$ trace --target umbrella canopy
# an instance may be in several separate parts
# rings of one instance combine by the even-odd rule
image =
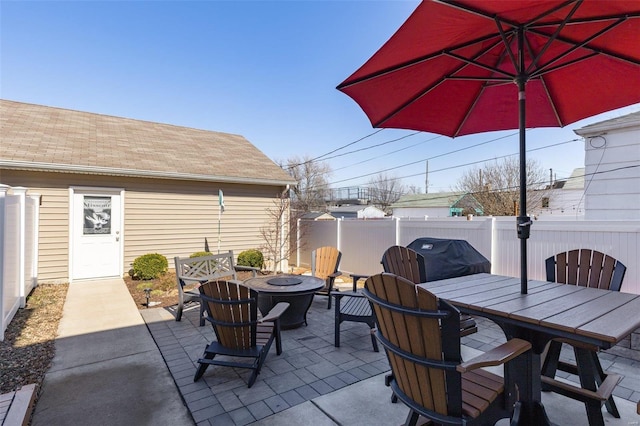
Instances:
[[[518,128],[520,132],[520,209],[517,221],[518,236],[521,240],[521,268],[522,292],[527,293],[526,241],[531,223],[526,214],[526,158],[525,127],[560,127],[596,114],[640,102],[640,1],[564,0],[451,0],[431,1],[421,3],[403,25],[365,64],[337,87],[355,100],[365,112],[374,127],[421,130],[453,137],[475,133]]]

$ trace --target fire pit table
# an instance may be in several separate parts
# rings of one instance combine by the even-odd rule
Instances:
[[[304,322],[306,325],[306,314],[312,302],[315,292],[324,287],[325,281],[319,278],[311,276],[282,274],[283,275],[277,275],[254,277],[246,280],[242,283],[258,292],[258,307],[263,315],[279,302],[287,302],[291,305],[280,318],[281,329],[290,329],[300,327]]]

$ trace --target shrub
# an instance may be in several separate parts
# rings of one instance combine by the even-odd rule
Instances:
[[[256,249],[250,249],[240,253],[237,260],[237,264],[243,266],[248,266],[253,267],[262,268],[264,263],[264,258],[262,252]]]
[[[193,253],[189,256],[190,258],[206,256],[212,255],[212,253],[207,251],[198,251],[200,252],[195,252]]]
[[[138,257],[134,260],[132,269],[133,273],[132,277],[143,280],[149,280],[154,279],[167,272],[168,268],[168,262],[166,257],[157,253],[150,253]]]

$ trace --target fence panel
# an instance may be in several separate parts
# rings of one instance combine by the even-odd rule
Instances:
[[[20,197],[16,195],[7,195],[2,198],[3,210],[1,226],[3,231],[0,257],[3,258],[1,266],[2,288],[1,292],[2,308],[2,327],[0,336],[4,341],[4,332],[20,306],[21,302],[20,273],[20,227],[21,208]]]
[[[493,218],[485,218],[478,220],[469,221],[463,218],[444,218],[440,219],[430,219],[422,221],[410,220],[400,220],[398,228],[399,235],[398,240],[399,245],[405,246],[411,243],[415,239],[423,237],[427,237],[449,239],[459,239],[468,241],[472,246],[493,263],[492,256],[492,238]]]
[[[318,247],[329,246],[338,247],[338,234],[339,220],[320,220],[316,221],[310,220],[298,220],[298,235],[300,235],[300,240],[297,258],[296,262],[297,266],[310,267],[311,259],[311,252]]]
[[[331,243],[327,239],[335,237],[343,254],[342,271],[369,274],[380,272],[379,260],[385,249],[394,244],[407,245],[416,238],[425,237],[465,239],[492,262],[492,273],[520,277],[520,243],[516,231],[516,219],[512,217],[476,218],[470,221],[453,218],[447,219],[376,221],[341,221],[341,225],[329,229],[326,223],[311,222],[309,235],[315,236],[315,240],[309,240],[309,248]],[[547,220],[534,221],[527,247],[528,277],[532,279],[545,279],[544,261],[548,257],[562,251],[585,247],[601,251],[619,260],[628,267],[621,291],[640,294],[640,221],[600,221],[572,220],[562,218],[558,220]]]
[[[339,248],[343,254],[341,264],[341,270],[363,274],[375,274],[383,271],[380,262],[384,251],[390,246],[395,245],[395,220],[346,220],[341,222],[340,231],[340,244]]]

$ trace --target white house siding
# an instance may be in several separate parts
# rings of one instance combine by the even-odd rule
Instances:
[[[22,186],[28,188],[27,194],[36,193],[41,194],[40,218],[39,228],[38,269],[38,282],[67,282],[69,278],[68,266],[69,262],[69,234],[68,230],[69,224],[69,195],[68,191],[70,175],[55,173],[35,173],[24,171],[0,170],[0,179],[3,183],[13,186]],[[89,185],[91,177],[87,176],[77,176],[75,185]]]
[[[640,113],[636,113],[627,116],[594,124],[575,131],[585,138],[585,186],[586,190],[585,199],[585,218],[591,220],[636,220],[640,218],[640,166]]]
[[[549,195],[549,208],[540,208],[539,212],[540,216],[575,216],[577,215],[582,216],[585,212],[584,206],[585,202],[583,189],[553,189]]]
[[[10,170],[2,169],[0,173],[2,184],[28,187],[28,193],[41,193],[39,240],[38,282],[65,282],[69,280],[69,186],[124,188],[124,274],[128,271],[135,257],[146,253],[157,252],[166,256],[171,268],[173,256],[185,256],[204,249],[204,238],[207,237],[211,251],[216,251],[218,242],[218,190],[223,189],[226,209],[221,220],[221,250],[233,250],[236,255],[242,250],[259,247],[263,242],[259,231],[268,221],[268,209],[272,208],[282,187],[272,186],[223,184],[155,179],[145,179],[65,173],[50,173]]]
[[[187,256],[194,252],[203,250],[206,236],[211,251],[216,252],[218,247],[218,219],[219,215],[218,190],[222,189],[224,194],[225,212],[221,214],[220,227],[220,251],[233,250],[236,255],[245,249],[259,248],[263,243],[260,231],[269,221],[268,210],[274,208],[275,197],[282,188],[257,186],[171,181],[161,182],[146,180],[129,188],[125,195],[125,244],[124,263],[127,268],[137,256],[150,252],[158,252],[171,259],[175,256]]]

